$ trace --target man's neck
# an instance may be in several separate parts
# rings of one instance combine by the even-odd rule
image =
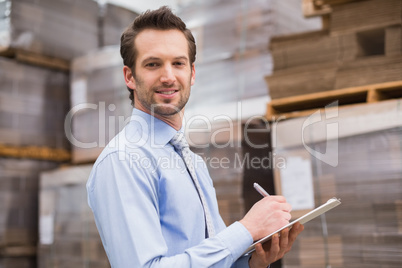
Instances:
[[[184,109],[183,109],[179,112],[175,114],[166,116],[157,114],[158,113],[153,113],[140,105],[136,106],[135,107],[135,108],[144,112],[166,123],[176,130],[178,131],[179,130],[182,128],[182,124],[184,115]]]
[[[182,128],[182,120],[184,115],[184,111],[182,111],[179,113],[174,115],[168,116],[162,116],[157,114],[151,115],[163,121],[178,131],[179,130]]]

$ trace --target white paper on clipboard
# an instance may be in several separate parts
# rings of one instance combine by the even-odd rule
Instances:
[[[302,225],[322,214],[332,209],[341,204],[340,200],[339,199],[334,197],[334,198],[329,199],[327,202],[313,210],[300,217],[267,236],[253,243],[243,254],[248,254],[254,251],[255,249],[255,245],[259,243],[263,243],[271,239],[272,236],[286,228],[290,227],[291,228],[295,223],[300,222]]]

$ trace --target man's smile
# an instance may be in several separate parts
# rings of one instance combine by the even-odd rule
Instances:
[[[156,91],[156,93],[167,95],[170,95],[176,92],[178,92],[178,90],[165,90],[167,91],[163,90],[158,90],[160,91]]]

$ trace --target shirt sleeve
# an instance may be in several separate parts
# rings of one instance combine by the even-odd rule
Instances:
[[[249,268],[249,262],[250,256],[243,256],[241,257],[233,264],[231,268]]]
[[[184,253],[166,257],[167,247],[163,236],[159,217],[157,181],[151,176],[151,172],[147,172],[143,169],[136,169],[130,168],[130,161],[118,159],[118,153],[111,154],[95,165],[87,184],[89,204],[94,213],[96,224],[111,266],[116,268],[151,267],[248,267],[248,257],[241,257],[243,253],[253,241],[251,235],[241,223],[236,222],[220,232],[214,237],[203,240],[199,245],[189,248]]]

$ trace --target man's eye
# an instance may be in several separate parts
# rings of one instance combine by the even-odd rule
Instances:
[[[185,65],[185,63],[181,62],[177,62],[173,64],[179,66]]]
[[[159,65],[156,63],[149,63],[145,65],[148,67],[156,67]]]

